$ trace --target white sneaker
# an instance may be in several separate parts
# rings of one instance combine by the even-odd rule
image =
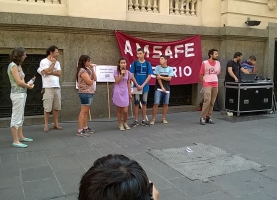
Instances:
[[[125,129],[122,123],[120,123],[119,126],[119,130],[124,131]]]
[[[123,125],[126,130],[129,130],[130,128],[127,123],[124,123]]]

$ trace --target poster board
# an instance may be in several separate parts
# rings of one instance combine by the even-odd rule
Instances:
[[[115,82],[114,75],[114,70],[118,69],[117,68],[117,66],[105,65],[97,65],[96,70],[97,82]]]

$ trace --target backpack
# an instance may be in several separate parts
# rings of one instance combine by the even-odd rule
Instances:
[[[136,69],[137,63],[140,61],[136,60],[134,63],[134,69],[135,67],[134,71],[134,75],[136,75]],[[145,60],[146,64],[146,73],[148,76],[148,72],[149,62],[147,60]]]

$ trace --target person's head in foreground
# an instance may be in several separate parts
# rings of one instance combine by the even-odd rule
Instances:
[[[145,172],[141,166],[135,161],[130,159],[123,155],[116,155],[118,154],[111,155],[102,157],[96,160],[93,165],[82,177],[79,188],[79,200],[152,200],[159,200],[159,194],[153,185],[149,180]]]

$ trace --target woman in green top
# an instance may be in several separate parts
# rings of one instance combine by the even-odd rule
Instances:
[[[24,137],[22,131],[22,127],[24,119],[24,113],[25,105],[27,94],[27,89],[33,89],[34,85],[35,84],[29,84],[25,83],[24,79],[25,75],[21,67],[22,64],[26,57],[27,57],[25,49],[21,47],[18,47],[14,49],[10,55],[10,59],[11,63],[9,64],[7,72],[10,80],[11,86],[11,92],[10,97],[12,101],[12,110],[11,123],[10,125],[13,138],[13,142],[12,146],[22,148],[27,147],[27,145],[22,143],[21,142],[21,141],[26,142],[32,142],[33,140],[34,139]]]

